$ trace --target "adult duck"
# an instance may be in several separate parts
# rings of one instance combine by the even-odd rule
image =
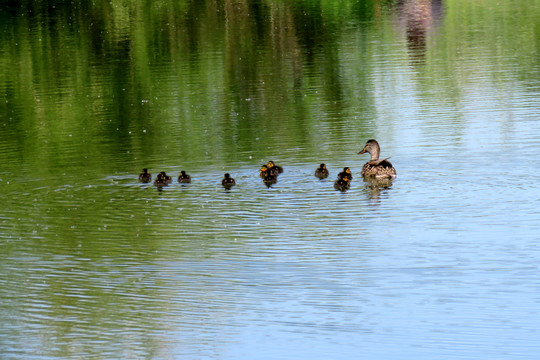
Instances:
[[[370,153],[371,160],[364,164],[363,168],[361,173],[363,177],[387,178],[394,179],[397,175],[396,171],[392,164],[388,160],[388,158],[383,159],[379,159],[380,153],[380,147],[377,141],[373,139],[369,139],[366,143],[364,147],[358,154]]]

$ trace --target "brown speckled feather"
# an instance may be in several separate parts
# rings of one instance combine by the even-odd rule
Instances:
[[[369,139],[364,147],[359,153],[360,154],[369,153],[371,157],[370,161],[369,161],[363,166],[361,174],[364,177],[387,178],[392,179],[397,176],[395,168],[392,165],[386,158],[381,160],[379,158],[380,151],[380,147],[378,143],[375,139]]]
[[[392,177],[392,178],[397,176],[395,168],[392,165],[388,160],[384,160],[375,164],[370,161],[366,163],[363,167],[361,172],[362,176],[377,177]]]

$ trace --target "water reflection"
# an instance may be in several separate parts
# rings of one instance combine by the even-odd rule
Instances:
[[[371,204],[380,204],[381,196],[382,193],[387,191],[391,189],[394,179],[390,178],[381,178],[367,177],[363,177],[363,182]]]
[[[400,19],[400,25],[406,35],[408,49],[413,63],[422,64],[425,60],[428,37],[439,25],[442,20],[444,15],[443,0],[402,0],[398,2],[397,9]]]

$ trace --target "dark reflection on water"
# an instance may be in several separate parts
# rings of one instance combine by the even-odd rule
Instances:
[[[424,63],[426,54],[429,35],[439,26],[443,19],[444,11],[442,0],[404,0],[399,2],[397,7],[400,20],[400,25],[406,35],[407,45],[412,58],[415,63]]]
[[[163,1],[155,2],[12,2],[0,8],[0,195],[0,355],[12,359],[145,358],[167,359],[216,358],[458,358],[534,358],[538,352],[537,309],[538,209],[539,73],[537,50],[540,9],[536,2],[400,1],[289,2],[285,1]],[[360,171],[366,159],[355,154],[369,138],[377,138],[399,174],[393,182],[362,181]],[[142,167],[176,177],[182,168],[192,176],[191,184],[173,183],[160,189],[137,181]],[[269,188],[258,175],[260,165],[271,159],[286,169]],[[355,176],[348,191],[336,191],[333,186],[339,170],[349,166]],[[325,162],[331,175],[322,181],[313,175],[317,165]],[[226,171],[236,179],[237,186],[226,191],[220,183]]]
[[[368,178],[364,178],[363,180],[365,188],[366,193],[368,194],[372,204],[380,204],[381,196],[387,192],[392,188],[393,183],[396,179],[386,179]]]

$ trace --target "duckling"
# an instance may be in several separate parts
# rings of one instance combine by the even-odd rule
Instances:
[[[334,188],[337,190],[345,191],[349,189],[350,187],[350,180],[347,175],[342,175],[344,176],[339,176],[338,180],[336,180],[334,184]]]
[[[236,185],[235,179],[231,177],[229,173],[225,173],[224,176],[224,178],[222,180],[222,186],[226,188],[226,189],[230,189],[231,187]]]
[[[321,164],[320,164],[319,168],[317,168],[315,172],[315,176],[322,180],[323,179],[329,176],[329,172],[324,163],[323,163]]]
[[[273,172],[272,173],[268,173],[263,179],[263,181],[267,187],[271,187],[272,185],[277,183],[277,174]]]
[[[163,175],[162,172],[158,174],[154,182],[154,185],[158,187],[168,186],[169,182]]]
[[[267,166],[267,167],[270,171],[274,171],[272,169],[278,170],[277,171],[278,175],[279,174],[283,173],[283,169],[282,167],[277,165],[272,161],[268,161]]]
[[[162,177],[162,180],[167,182],[167,184],[171,183],[172,181],[172,177],[167,175],[165,171],[161,171],[160,173]]]
[[[139,176],[139,181],[143,183],[148,183],[151,181],[152,177],[150,173],[149,174],[148,169],[144,168]]]
[[[364,147],[358,154],[363,154],[367,152],[371,155],[371,160],[364,164],[363,168],[361,173],[363,177],[390,178],[391,179],[397,177],[396,170],[388,160],[386,160],[390,158],[379,160],[380,151],[380,147],[377,141],[373,139],[369,139],[366,143]]]
[[[340,178],[344,176],[347,176],[350,182],[353,178],[351,171],[349,167],[344,167],[342,173],[341,171],[338,175],[338,178]]]
[[[191,178],[190,175],[186,174],[186,173],[183,169],[178,177],[178,182],[181,183],[189,183],[191,182]]]
[[[269,173],[268,167],[266,165],[262,165],[259,173],[260,177],[264,179]]]
[[[277,177],[279,174],[278,170],[275,166],[271,168],[266,165],[262,165],[259,173],[260,177],[264,179],[266,177],[270,175],[273,176]]]

